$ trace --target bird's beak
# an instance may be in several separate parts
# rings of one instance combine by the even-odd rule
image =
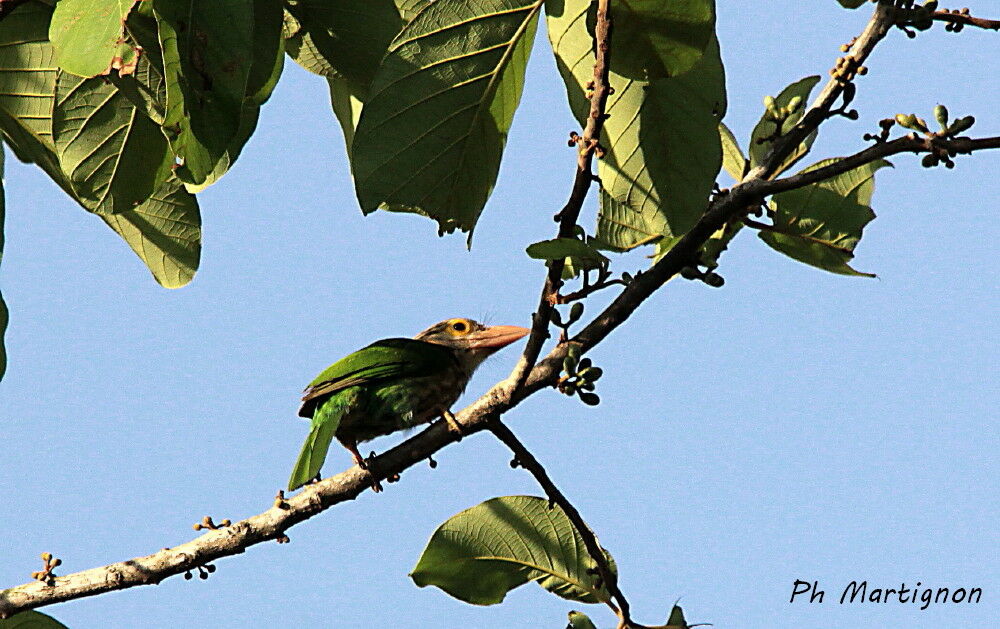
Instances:
[[[524,327],[500,325],[501,326],[493,326],[472,334],[468,340],[470,349],[492,349],[496,350],[504,347],[522,338],[530,333],[530,329]]]

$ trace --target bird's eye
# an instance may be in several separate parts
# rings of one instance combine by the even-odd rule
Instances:
[[[465,322],[461,321],[456,321],[451,326],[454,331],[459,332],[464,332],[468,330],[468,326]]]

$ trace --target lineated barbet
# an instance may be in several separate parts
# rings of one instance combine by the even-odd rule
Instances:
[[[525,336],[531,330],[516,326],[486,326],[471,319],[453,318],[435,324],[413,338],[391,338],[378,341],[339,360],[321,373],[305,388],[299,415],[311,419],[311,429],[289,480],[288,489],[293,490],[318,477],[333,437],[352,453],[355,463],[363,467],[367,464],[357,450],[357,443],[430,422],[439,417],[444,418],[452,430],[461,431],[449,409],[462,393],[476,368],[491,354]]]

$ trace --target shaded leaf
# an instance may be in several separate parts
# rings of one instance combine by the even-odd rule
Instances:
[[[772,198],[771,207],[775,214],[773,229],[759,232],[759,236],[771,247],[795,259],[831,272],[847,275],[875,276],[854,270],[848,263],[854,256],[854,250],[862,235],[864,226],[876,217],[869,206],[874,188],[874,174],[878,169],[892,165],[884,160],[878,160],[832,178],[798,189],[778,194]],[[806,171],[818,169],[833,163],[837,159],[829,159],[810,166]]]
[[[688,629],[689,625],[687,623],[682,608],[678,605],[675,604],[672,609],[666,624],[666,629]]]
[[[719,126],[723,156],[723,169],[737,182],[741,182],[743,177],[747,162],[746,158],[740,148],[737,140],[730,129],[724,123],[720,123]]]
[[[200,184],[184,183],[190,193],[197,193],[219,180],[233,165],[256,128],[259,117],[260,106],[269,98],[281,75],[284,58],[284,41],[282,37],[283,11],[280,5],[270,0],[254,0],[253,46],[254,54],[248,77],[237,130],[226,149],[212,170]]]
[[[505,496],[491,499],[451,517],[436,530],[410,576],[418,586],[435,585],[454,597],[473,604],[488,605],[501,602],[508,591],[530,581],[534,581],[559,597],[586,603],[596,603],[610,600],[606,589],[596,587],[596,576],[587,573],[594,565],[573,525],[558,506],[549,509],[547,499],[528,496]]]
[[[166,140],[157,124],[152,121],[112,84],[99,77],[87,79],[67,72],[60,72],[57,79],[52,122],[53,141],[61,169],[69,179],[77,199],[89,209],[99,213],[114,213],[133,209],[151,196],[169,178],[174,161]]]
[[[124,20],[137,0],[59,0],[52,15],[49,36],[56,53],[57,62],[62,69],[79,76],[90,77],[108,73],[111,67],[128,66],[135,63],[136,50],[124,40]]]
[[[253,41],[253,0],[152,0],[158,24],[166,87],[166,100],[163,128],[174,154],[182,164],[175,172],[186,183],[203,184],[228,149],[239,131],[250,71],[254,56]]]
[[[569,623],[566,629],[596,629],[596,627],[586,614],[573,610],[568,613],[568,617]]]
[[[714,34],[715,17],[714,0],[612,0],[611,7],[613,18],[611,49],[611,70],[624,77],[641,80],[671,77],[687,72],[698,62]],[[593,25],[589,29],[593,34]]]
[[[775,108],[785,107],[795,98],[801,98],[801,104],[796,112],[787,117],[781,127],[781,135],[785,134],[801,120],[808,103],[811,91],[820,80],[819,75],[814,75],[802,79],[786,87],[774,100]],[[773,145],[773,137],[778,129],[775,121],[769,120],[766,111],[753,130],[748,150],[752,168],[761,164]],[[816,135],[815,130],[797,148],[793,153],[789,155],[772,176],[776,176],[789,168],[806,154],[814,142]],[[772,139],[763,141],[768,138]]]
[[[286,51],[296,62],[312,72],[328,77],[337,77],[346,81],[354,93],[365,96],[386,51],[404,24],[396,5],[392,0],[341,0],[337,2],[326,0],[290,0],[286,4],[287,11],[293,19],[286,43]]]
[[[717,126],[726,109],[724,74],[717,43],[713,40],[694,69],[677,77],[646,82],[611,73],[608,78],[615,92],[609,96],[601,143],[606,153],[597,166],[601,184],[597,237],[603,247],[621,251],[662,240],[670,241],[690,229],[702,212],[721,164],[721,143]],[[584,25],[590,4],[587,0],[549,0],[546,5],[549,37],[566,88],[571,109],[581,124],[585,124],[589,108],[584,89],[593,76],[592,39]]]
[[[194,195],[186,191],[181,182],[175,178],[168,181],[145,203],[133,210],[110,215],[100,215],[106,224],[120,236],[147,266],[159,284],[167,288],[178,288],[188,284],[195,274],[199,265],[201,244],[201,222],[198,204]]]
[[[471,233],[495,183],[505,142],[523,87],[525,70],[543,0],[485,0],[476,3],[436,2],[429,5],[406,26],[392,44],[377,73],[361,115],[352,146],[352,169],[361,210],[368,213],[380,208],[414,212],[436,219],[442,233],[460,229]]]
[[[850,9],[855,9],[860,7],[869,2],[871,0],[837,0],[843,7]]]
[[[728,223],[712,234],[708,241],[702,246],[700,253],[700,263],[710,271],[716,269],[719,265],[719,260],[723,252],[725,252],[731,242],[744,226],[743,220],[736,220],[736,221]]]
[[[0,629],[67,629],[67,627],[50,616],[32,610],[18,613],[7,619],[0,619]]]
[[[592,246],[580,240],[573,238],[557,238],[534,243],[528,246],[526,250],[530,258],[549,260],[556,260],[568,257],[574,258],[581,262],[597,265],[609,260]]]

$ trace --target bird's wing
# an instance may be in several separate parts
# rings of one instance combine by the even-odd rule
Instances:
[[[299,416],[311,417],[317,404],[332,394],[354,386],[369,384],[390,379],[429,375],[455,363],[456,359],[450,349],[436,344],[404,338],[394,338],[378,341],[349,355],[327,368],[308,385],[304,392]]]

